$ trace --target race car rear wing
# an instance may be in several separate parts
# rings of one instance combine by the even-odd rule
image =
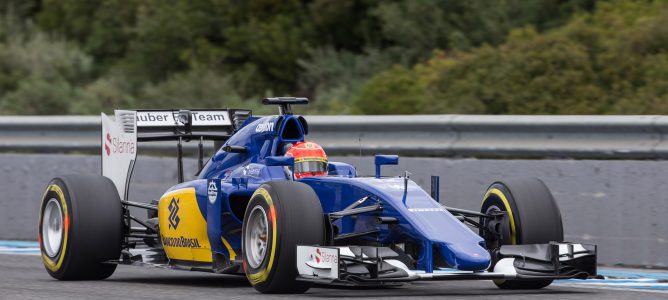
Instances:
[[[187,140],[195,139],[216,140],[226,140],[233,132],[235,128],[230,117],[230,112],[227,110],[138,110],[136,113],[136,121],[138,132],[138,141],[153,141],[176,140],[180,138]],[[249,115],[251,111],[246,111]]]
[[[122,200],[127,201],[130,180],[136,159],[138,142],[171,141],[177,141],[178,178],[179,182],[183,182],[182,142],[199,141],[199,167],[203,167],[203,140],[212,140],[221,143],[227,140],[243,123],[251,114],[251,110],[229,109],[201,109],[193,110],[175,109],[173,110],[115,110],[115,121],[103,113],[101,114],[102,128],[101,144],[102,166],[102,175],[113,181]]]

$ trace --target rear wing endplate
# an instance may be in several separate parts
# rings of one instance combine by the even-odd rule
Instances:
[[[223,142],[229,138],[243,123],[251,114],[251,110],[227,109],[208,109],[186,110],[181,109],[177,110],[115,110],[115,119],[113,120],[103,113],[101,115],[102,131],[101,141],[102,175],[113,181],[122,200],[128,201],[128,191],[130,181],[137,155],[137,142],[166,141],[177,141],[178,150],[179,183],[183,181],[181,142],[194,140],[199,142],[200,160],[200,169],[203,165],[202,156],[203,150],[202,141],[209,140]]]

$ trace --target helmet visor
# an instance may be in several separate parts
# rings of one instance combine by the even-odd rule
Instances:
[[[327,172],[327,163],[322,161],[304,161],[296,163],[295,164],[295,171],[299,173],[316,173]]]

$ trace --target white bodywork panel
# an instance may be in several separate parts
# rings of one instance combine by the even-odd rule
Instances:
[[[110,179],[115,185],[118,191],[120,198],[127,201],[127,189],[129,185],[129,181],[137,154],[137,136],[136,111],[115,110],[115,120],[110,119],[106,114],[101,113],[102,133],[102,145],[101,149],[102,165],[102,175]]]
[[[559,244],[559,256],[560,256],[559,260],[562,261],[568,260],[574,258],[578,258],[587,254],[587,250],[585,248],[582,244]],[[573,257],[572,258],[567,256],[568,253],[569,255],[569,246],[572,246]]]
[[[494,267],[494,272],[497,273],[501,273],[509,275],[516,275],[517,273],[515,268],[514,265],[515,258],[504,258],[500,260],[499,260]]]
[[[316,276],[319,278],[334,279],[338,279],[339,275],[339,248],[329,247],[297,246],[297,263],[298,273],[301,275],[312,276]]]

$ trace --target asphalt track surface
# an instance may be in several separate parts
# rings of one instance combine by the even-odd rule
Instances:
[[[378,298],[393,299],[409,298],[414,299],[485,299],[615,299],[668,299],[667,291],[622,289],[599,287],[584,287],[577,285],[554,285],[542,290],[518,291],[505,291],[497,289],[491,282],[476,281],[420,282],[393,288],[370,289],[350,288],[328,288],[316,287],[301,295],[260,295],[248,283],[245,277],[126,266],[120,266],[112,277],[103,281],[58,281],[53,279],[46,273],[39,257],[34,255],[0,254],[0,299],[165,299],[287,299],[310,298],[318,299],[329,298],[341,299],[345,298],[372,299]]]

